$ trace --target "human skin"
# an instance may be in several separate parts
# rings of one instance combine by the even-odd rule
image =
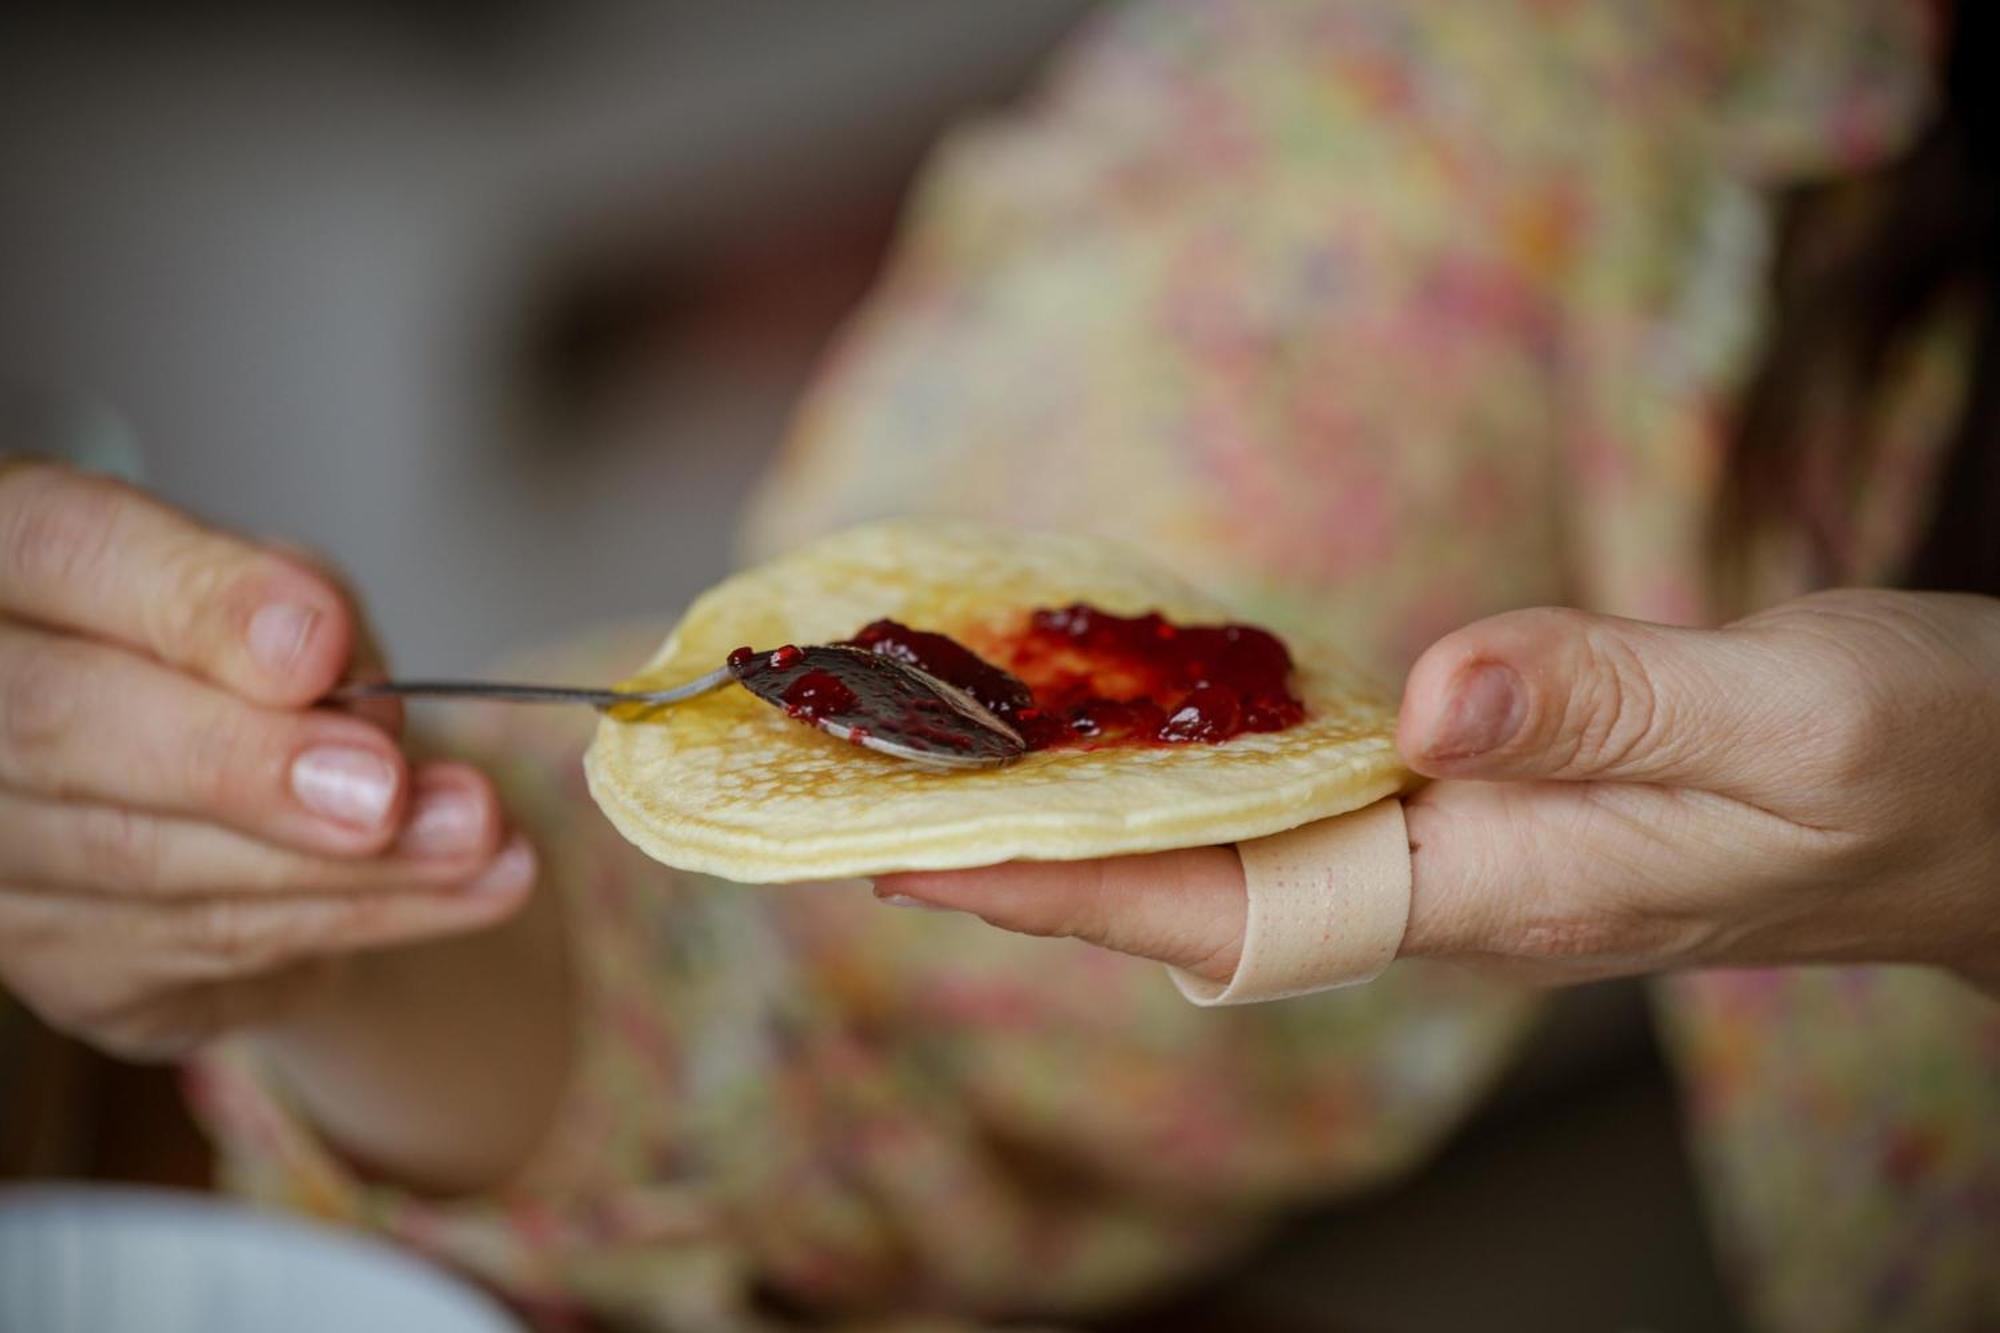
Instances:
[[[552,904],[529,903],[538,872],[533,845],[508,823],[490,780],[467,763],[411,761],[400,744],[402,712],[391,704],[342,711],[319,703],[340,680],[381,670],[358,609],[336,580],[299,554],[214,531],[132,488],[40,461],[0,460],[0,983],[54,1026],[124,1058],[172,1060],[230,1032],[259,1041],[315,1122],[351,1157],[408,1184],[445,1192],[483,1187],[505,1177],[531,1150],[558,1097],[570,1040],[559,920]]]
[[[1405,799],[1413,878],[1411,917],[1400,956],[1443,959],[1544,984],[1694,968],[1875,962],[1936,965],[2000,996],[2000,601],[1963,595],[1840,590],[1795,600],[1717,630],[1688,630],[1550,608],[1483,619],[1438,641],[1413,666],[1403,695],[1397,744],[1412,769],[1434,780]],[[1237,965],[1245,918],[1242,865],[1228,848],[1205,848],[1090,863],[1017,863],[972,871],[884,876],[876,894],[893,903],[965,910],[1010,931],[1081,938],[1226,982]]]
[[[569,1066],[572,1022],[559,911],[489,781],[470,765],[410,761],[393,706],[341,711],[319,704],[338,680],[380,671],[357,607],[334,579],[295,553],[216,532],[128,487],[41,463],[0,464],[0,983],[53,1024],[118,1055],[168,1060],[232,1032],[255,1039],[331,1143],[376,1174],[437,1193],[490,1189],[521,1166],[549,1123]],[[1408,801],[1416,889],[1405,951],[1561,980],[1686,966],[1868,960],[1935,963],[2000,992],[2000,603],[1967,597],[1849,592],[1802,600],[1719,631],[1697,633],[1551,610],[1496,617],[1445,638],[1417,664],[1404,698],[1400,744],[1416,768],[1437,778]],[[971,911],[1012,929],[1077,936],[1225,979],[1234,968],[1242,934],[1243,878],[1231,848],[1204,848],[1137,858],[884,879],[879,892]]]

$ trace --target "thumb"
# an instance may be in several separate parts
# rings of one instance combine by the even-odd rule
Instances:
[[[1688,630],[1562,609],[1536,609],[1494,616],[1447,635],[1423,654],[1407,678],[1397,740],[1407,763],[1426,775],[1491,779],[1601,780],[1657,783],[1725,791],[1749,777],[1762,748],[1755,743],[1793,710],[1797,684],[1768,651],[1729,632]]]

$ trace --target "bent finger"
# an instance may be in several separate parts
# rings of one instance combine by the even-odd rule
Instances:
[[[1496,968],[1524,980],[1560,984],[1703,962],[1728,934],[1728,903],[1718,901],[1712,886],[1729,881],[1733,862],[1782,824],[1776,818],[1723,798],[1640,785],[1442,781],[1404,799],[1413,873],[1411,911],[1400,954]]]
[[[186,899],[222,895],[313,895],[396,892],[417,888],[443,889],[473,881],[498,854],[504,823],[489,782],[461,765],[434,765],[417,773],[412,815],[388,855],[361,861],[319,857],[279,847],[216,824],[119,807],[61,802],[0,792],[0,881],[30,888],[119,896]]]
[[[461,889],[450,891],[406,890],[372,894],[331,894],[308,897],[233,895],[194,899],[83,898],[10,886],[0,890],[0,935],[25,952],[59,949],[62,941],[88,935],[100,957],[136,958],[159,984],[178,984],[258,975],[308,959],[405,944],[483,929],[509,917],[525,903],[539,872],[533,846],[517,834],[479,877]]]
[[[338,681],[351,656],[357,620],[347,600],[329,580],[300,562],[209,527],[127,484],[37,461],[0,469],[0,611],[18,618],[89,635],[127,647],[266,705],[296,707],[320,698]]]
[[[1206,847],[1084,862],[1019,862],[965,871],[903,873],[878,878],[876,896],[895,904],[915,904],[968,912],[999,928],[1037,936],[1077,938],[1110,949],[1163,962],[1211,980],[1226,981],[1234,972],[1241,950],[1245,916],[1244,876],[1233,847]]]
[[[380,727],[328,710],[293,711],[261,708],[152,662],[109,646],[0,623],[0,786],[41,797],[98,802],[223,823],[257,837],[324,855],[373,855],[392,840],[408,799],[407,762]]]

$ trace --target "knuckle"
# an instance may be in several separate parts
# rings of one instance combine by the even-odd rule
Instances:
[[[246,616],[264,570],[262,558],[226,540],[206,535],[189,535],[178,541],[160,560],[162,595],[146,601],[139,630],[155,654],[172,661],[207,662],[224,650],[223,638],[232,632],[233,620]]]
[[[1522,923],[1520,928],[1519,947],[1522,954],[1532,958],[1563,960],[1593,958],[1624,952],[1628,936],[1622,925],[1603,918],[1545,918]]]
[[[1090,866],[1083,891],[1064,894],[1036,895],[1036,910],[1025,932],[1045,938],[1079,939],[1089,942],[1104,943],[1110,935],[1103,904],[1110,888],[1110,864],[1099,860]]]
[[[1913,643],[1903,629],[1885,624],[1880,594],[1822,593],[1784,605],[1753,624],[1776,672],[1783,671],[1792,682],[1782,712],[1782,736],[1810,774],[1823,782],[1845,784],[1863,780],[1881,768],[1907,736],[1912,710],[1921,712],[1925,704],[1909,690],[1912,676],[1930,687],[1944,678],[1930,663],[1917,672],[1895,671],[1892,664],[1910,651]],[[1890,682],[1901,682],[1902,694]]]
[[[1519,951],[1524,957],[1559,963],[1637,961],[1652,963],[1692,953],[1691,932],[1684,924],[1635,912],[1602,912],[1589,915],[1546,916],[1528,920],[1520,926]]]
[[[1240,966],[1243,938],[1242,931],[1217,940],[1192,939],[1175,942],[1170,956],[1177,965],[1197,975],[1219,983],[1228,981]]]
[[[189,728],[179,745],[180,781],[187,801],[203,810],[233,810],[250,800],[251,774],[262,771],[266,746],[249,718],[222,711],[200,720]]]
[[[1470,835],[1467,828],[1508,827],[1453,810],[1437,786],[1420,790],[1405,806],[1414,900],[1422,909],[1413,911],[1407,945],[1419,954],[1464,958],[1490,951],[1498,917],[1520,897],[1508,890],[1504,860],[1493,840]],[[1444,792],[1479,792],[1475,787],[1446,788]]]
[[[1847,787],[1864,781],[1878,770],[1883,761],[1881,730],[1864,708],[1849,705],[1822,710],[1820,716],[1805,723],[1809,730],[1808,742],[1820,779],[1837,787]]]
[[[327,943],[344,942],[353,947],[363,943],[384,942],[417,934],[418,919],[399,909],[398,905],[390,896],[356,895],[337,900],[318,924],[314,940]]]
[[[0,503],[0,557],[9,580],[21,586],[73,588],[89,583],[110,550],[119,515],[127,501],[123,486],[108,481],[82,478],[62,467],[28,467],[7,478],[5,503]]]
[[[342,951],[391,934],[384,926],[395,924],[389,904],[364,895],[346,900],[276,902],[252,897],[228,897],[202,903],[195,916],[194,947],[216,980],[266,977],[323,955]]]
[[[77,721],[83,698],[79,666],[72,654],[50,643],[36,643],[13,655],[0,672],[0,743],[4,743],[6,766],[34,781],[43,776],[45,763]]]
[[[146,599],[140,614],[140,635],[157,656],[171,660],[184,660],[202,644],[205,625],[227,584],[225,573],[214,559],[197,556],[184,549],[168,556],[162,563],[165,595]]]
[[[1563,722],[1573,764],[1592,769],[1616,768],[1648,750],[1667,729],[1662,697],[1640,655],[1622,638],[1591,632],[1583,637],[1584,668],[1577,674],[1577,686],[1567,702]]]
[[[1801,690],[1805,706],[1797,712],[1795,725],[1803,731],[1804,752],[1822,780],[1843,786],[1864,780],[1884,764],[1886,751],[1905,731],[1895,720],[1896,702],[1884,696],[1875,672],[1851,651],[1828,653],[1810,686]]]
[[[92,885],[137,892],[156,890],[161,881],[164,833],[160,821],[150,815],[117,806],[86,806],[77,829],[77,846],[84,873]]]
[[[1116,947],[1121,941],[1120,933],[1097,894],[1062,905],[1030,926],[1027,933],[1048,938],[1075,939],[1107,947]]]
[[[262,972],[285,961],[287,952],[282,934],[273,927],[274,913],[257,904],[228,897],[202,904],[196,915],[195,942],[203,956],[227,976]]]
[[[1073,938],[1091,940],[1097,937],[1095,916],[1087,904],[1039,895],[1025,899],[1009,898],[996,904],[983,904],[974,911],[989,924],[1005,930],[1040,938],[1057,939]]]

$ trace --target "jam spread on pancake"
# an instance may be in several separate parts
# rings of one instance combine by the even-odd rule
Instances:
[[[1221,742],[1245,733],[1282,731],[1304,719],[1304,706],[1289,688],[1290,655],[1278,638],[1263,630],[1240,624],[1179,626],[1154,613],[1126,618],[1078,604],[1033,612],[1014,632],[981,635],[982,655],[946,636],[881,619],[865,627],[849,643],[906,663],[966,692],[1021,734],[1031,749]]]

